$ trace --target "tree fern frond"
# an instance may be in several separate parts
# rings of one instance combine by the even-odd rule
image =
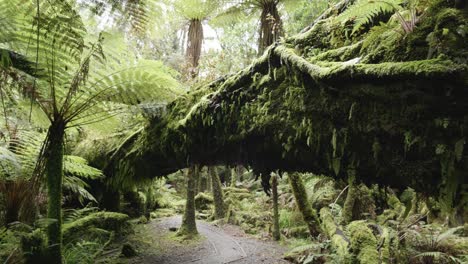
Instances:
[[[442,233],[437,236],[436,241],[439,243],[443,241],[457,236],[455,233],[459,231],[464,229],[464,227],[462,226],[457,227],[451,228]]]
[[[64,158],[64,175],[68,177],[71,176],[77,177],[81,179],[92,179],[90,180],[102,179],[104,176],[100,170],[95,168],[88,165],[88,161],[86,159],[76,156],[66,155]]]
[[[358,0],[341,14],[336,18],[340,22],[344,23],[348,21],[354,21],[354,24],[352,33],[354,33],[358,30],[363,26],[372,23],[375,18],[382,14],[391,14],[400,9],[403,2],[403,0]]]
[[[12,152],[6,148],[2,147],[0,147],[0,177],[3,178],[5,177],[8,178],[16,177],[20,175],[21,168],[21,164],[20,163],[13,152]]]

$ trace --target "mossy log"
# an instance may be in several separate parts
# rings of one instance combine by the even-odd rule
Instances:
[[[355,256],[359,263],[364,264],[373,264],[379,261],[379,254],[377,250],[378,245],[377,240],[374,235],[371,229],[367,226],[365,221],[354,221],[347,226],[348,233],[350,234],[350,250]]]
[[[348,263],[351,257],[348,248],[350,242],[344,233],[335,222],[329,208],[324,207],[320,211],[320,217],[322,225],[322,228],[331,241],[332,246],[334,249],[341,263]]]
[[[125,214],[113,212],[96,212],[72,222],[63,225],[63,235],[65,240],[68,241],[74,237],[72,236],[78,236],[92,227],[100,228],[106,230],[111,231],[115,231],[120,232],[126,227],[129,216]]]
[[[248,68],[234,75],[219,79],[168,104],[166,113],[152,119],[132,144],[124,144],[108,165],[116,181],[130,179],[137,180],[171,173],[190,164],[216,165],[221,164],[235,165],[240,164],[251,167],[256,175],[261,175],[265,190],[269,188],[269,176],[272,171],[306,171],[338,178],[347,178],[346,168],[352,165],[356,168],[356,182],[372,183],[404,189],[409,186],[419,192],[437,196],[444,187],[451,206],[455,206],[464,180],[461,175],[445,172],[468,170],[468,153],[459,142],[468,137],[468,89],[467,67],[460,58],[468,49],[457,44],[468,42],[467,37],[455,34],[446,50],[440,50],[426,40],[429,34],[445,27],[454,32],[458,26],[467,24],[463,11],[453,10],[442,0],[431,5],[416,30],[405,38],[396,36],[390,40],[383,39],[377,29],[356,37],[349,51],[344,46],[316,45],[330,42],[331,35],[333,17],[322,20],[301,36],[272,46]],[[340,48],[344,48],[335,55],[320,55]],[[451,52],[450,47],[456,47],[457,53]],[[373,57],[359,60],[372,53]],[[446,184],[449,177],[451,185]]]

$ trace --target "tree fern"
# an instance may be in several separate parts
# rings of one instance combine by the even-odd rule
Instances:
[[[352,33],[354,33],[358,30],[363,26],[373,23],[376,18],[380,15],[385,14],[392,14],[400,9],[403,2],[403,0],[358,0],[341,14],[337,18],[338,22],[344,23],[348,21],[353,21],[353,28]]]

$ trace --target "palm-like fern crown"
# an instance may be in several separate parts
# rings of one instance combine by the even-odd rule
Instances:
[[[173,5],[176,12],[185,18],[189,20],[203,20],[212,15],[221,7],[223,1],[211,0],[170,0],[166,2]]]
[[[126,104],[135,104],[155,100],[161,102],[173,99],[181,92],[172,72],[159,62],[134,60],[132,54],[116,43],[123,42],[111,35],[102,33],[95,36],[88,34],[80,16],[77,12],[75,4],[65,1],[43,1],[38,7],[32,0],[8,0],[5,5],[0,3],[0,16],[5,19],[0,22],[7,30],[0,32],[0,39],[5,47],[25,55],[37,65],[37,72],[40,77],[36,79],[31,93],[51,121],[59,115],[68,123],[80,124],[98,121],[101,118],[106,118],[110,112],[115,113],[128,108]],[[21,10],[14,8],[21,5]]]

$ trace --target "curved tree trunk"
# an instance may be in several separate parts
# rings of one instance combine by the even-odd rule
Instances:
[[[318,236],[321,232],[319,224],[320,223],[317,214],[311,206],[307,198],[307,194],[302,180],[298,173],[290,173],[289,176],[289,180],[297,206],[302,215],[304,220],[308,226],[309,231],[311,236],[314,237]]]
[[[224,218],[225,214],[224,196],[223,193],[222,189],[221,182],[218,175],[217,174],[216,168],[210,167],[208,169],[208,173],[211,180],[213,196],[215,211],[215,219],[220,219]]]
[[[65,126],[64,122],[54,121],[50,127],[48,133],[48,140],[46,148],[46,160],[45,167],[47,179],[48,199],[48,208],[47,217],[53,221],[48,227],[48,240],[49,252],[52,263],[62,263],[61,249],[62,245],[62,234],[61,230],[62,224],[62,213],[61,209],[62,199],[63,163]]]
[[[280,240],[280,231],[279,220],[278,199],[278,177],[275,173],[272,177],[272,189],[273,209],[273,236],[274,240]]]
[[[191,237],[197,235],[198,233],[196,225],[195,212],[195,191],[197,183],[198,173],[199,175],[199,169],[198,164],[189,168],[187,174],[187,192],[186,205],[181,227],[178,233],[179,236],[184,236]]]
[[[202,46],[203,38],[203,26],[201,20],[197,19],[191,19],[189,23],[188,37],[187,44],[186,55],[188,66],[188,72],[191,78],[195,78],[198,74],[198,69]]]
[[[262,10],[260,22],[260,28],[258,44],[258,51],[259,55],[263,54],[266,48],[271,45],[281,37],[283,33],[282,21],[278,11],[278,6],[277,0],[269,0],[262,4]]]

